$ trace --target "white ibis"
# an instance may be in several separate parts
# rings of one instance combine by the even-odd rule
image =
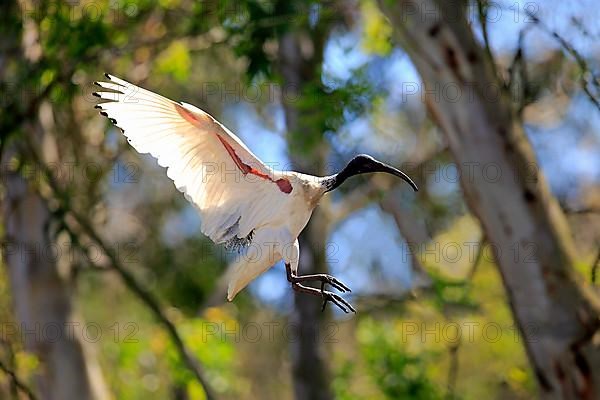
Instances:
[[[288,278],[293,290],[321,297],[324,308],[329,300],[345,312],[355,311],[351,305],[337,294],[323,288],[326,283],[341,292],[350,292],[349,288],[334,277],[327,274],[298,275],[299,247],[298,236],[308,222],[321,197],[327,192],[335,189],[351,176],[375,172],[384,172],[403,178],[416,192],[417,186],[406,174],[367,155],[357,155],[336,175],[318,177],[291,171],[277,171],[267,166],[252,153],[240,139],[210,115],[192,105],[171,100],[106,73],[108,82],[94,82],[103,89],[93,95],[109,101],[94,106],[122,131],[131,145],[140,153],[149,153],[157,159],[160,166],[167,167],[167,176],[173,180],[177,188],[198,209],[201,219],[201,231],[217,244],[223,243],[228,250],[248,248],[246,253],[238,258],[230,273],[227,297],[229,301],[255,278],[283,258]],[[320,290],[303,284],[308,281],[321,282]]]

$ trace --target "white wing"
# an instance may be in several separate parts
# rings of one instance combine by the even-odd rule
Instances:
[[[257,158],[236,136],[207,113],[189,104],[178,103],[110,75],[106,74],[110,82],[96,82],[103,90],[93,95],[111,101],[95,106],[116,125],[122,129],[130,144],[140,153],[149,153],[158,159],[159,166],[167,167],[167,174],[187,199],[197,206],[201,214],[202,232],[218,244],[236,238],[246,238],[253,230],[266,224],[285,203],[286,198],[293,189],[288,179],[277,174]]]

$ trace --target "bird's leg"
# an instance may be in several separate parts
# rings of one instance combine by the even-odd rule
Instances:
[[[351,289],[334,277],[328,274],[319,274],[299,275],[295,275],[291,270],[290,265],[286,263],[286,269],[288,281],[292,283],[298,283],[310,281],[317,281],[321,282],[321,290],[323,291],[325,284],[329,284],[341,292],[351,292]]]
[[[290,264],[286,263],[287,280],[292,284],[292,288],[296,291],[313,295],[318,296],[323,298],[323,303],[322,310],[324,310],[328,301],[330,301],[346,313],[350,311],[356,313],[356,310],[345,300],[338,295],[329,291],[324,290],[324,283],[331,283],[320,278],[313,278],[316,276],[324,276],[331,277],[328,275],[320,274],[301,276],[296,276],[291,270]],[[317,280],[321,281],[321,290],[314,288],[305,286],[298,282],[309,281],[311,280]],[[336,278],[330,277],[332,278],[341,285],[345,286],[335,279]],[[306,277],[310,279],[302,279]],[[336,286],[332,284],[332,286]]]
[[[348,302],[338,295],[332,292],[324,290],[320,290],[315,288],[305,286],[299,283],[292,283],[292,288],[296,291],[313,295],[318,296],[323,298],[322,312],[325,308],[327,302],[331,302],[337,306],[346,313],[349,313],[349,311],[356,313],[356,310]]]

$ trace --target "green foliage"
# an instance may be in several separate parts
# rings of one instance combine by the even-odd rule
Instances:
[[[433,304],[442,312],[448,308],[452,307],[464,311],[473,311],[477,309],[478,304],[472,296],[471,290],[472,286],[469,282],[463,279],[459,279],[449,278],[441,273],[434,270],[430,270],[429,275],[432,281],[431,292]]]
[[[438,399],[442,397],[439,390],[427,375],[427,366],[437,361],[437,354],[424,351],[417,354],[411,354],[402,339],[400,330],[392,324],[385,324],[377,323],[370,319],[362,319],[357,334],[361,347],[361,351],[370,374],[383,394],[389,399],[401,399],[405,398],[429,400]]]
[[[227,29],[235,54],[248,60],[246,74],[249,82],[258,77],[282,84],[283,79],[273,67],[277,55],[272,53],[270,44],[277,43],[288,31],[295,30],[305,32],[315,51],[320,51],[322,44],[322,35],[332,27],[328,24],[333,17],[317,2],[273,1],[237,1],[233,7],[227,1],[223,6],[223,26]],[[307,62],[304,67],[301,60],[297,68],[308,68],[303,73],[305,80],[297,96],[292,100],[293,106],[303,116],[300,128],[289,135],[290,146],[297,154],[310,155],[323,141],[324,135],[329,132],[334,132],[345,122],[368,111],[373,101],[374,96],[371,86],[361,70],[354,71],[353,78],[346,82],[335,82],[335,88],[328,87],[323,84],[320,64],[321,54],[316,54],[314,63]],[[314,9],[320,13],[316,23],[309,22],[309,13]]]
[[[350,383],[352,380],[356,369],[355,364],[350,361],[345,360],[341,362],[336,369],[336,375],[332,382],[332,387],[335,394],[336,399],[343,400],[353,400],[358,398],[353,392]]]
[[[171,75],[176,81],[183,83],[188,79],[191,66],[191,60],[188,48],[184,41],[173,41],[158,57],[156,61],[156,70],[158,73]]]
[[[296,153],[306,155],[314,152],[323,142],[324,137],[328,134],[334,134],[345,123],[352,121],[357,117],[366,113],[371,109],[375,96],[373,89],[366,79],[364,69],[359,69],[354,71],[353,77],[349,80],[344,82],[332,82],[334,87],[328,87],[323,84],[320,77],[316,81],[305,83],[294,106],[303,116],[301,129],[290,133],[290,144]]]
[[[368,52],[379,55],[385,55],[389,54],[392,48],[391,37],[392,29],[388,21],[378,7],[374,0],[361,0],[360,5],[361,13],[364,20],[364,31],[362,41],[363,48]]]
[[[273,39],[281,29],[270,25],[260,23],[260,21],[265,21],[270,18],[274,18],[273,12],[274,8],[272,3],[256,1],[238,2],[224,2],[223,11],[230,10],[233,6],[236,12],[230,13],[225,12],[223,16],[223,25],[228,30],[234,44],[232,49],[238,57],[245,57],[248,61],[247,73],[250,78],[260,74],[271,76],[273,73],[269,56],[265,53],[264,44],[268,41]]]
[[[195,237],[186,240],[173,249],[158,247],[144,257],[144,263],[148,272],[152,274],[158,290],[169,303],[191,316],[194,316],[213,291],[218,278],[224,273],[223,258],[217,253],[219,249],[206,239],[199,237]]]
[[[57,62],[67,60],[82,60],[90,59],[100,48],[109,44],[109,28],[101,16],[102,12],[99,8],[98,12],[65,5],[59,5],[55,7],[49,7],[45,10],[40,10],[39,17],[41,43],[45,60],[52,62]]]
[[[213,388],[221,393],[235,393],[237,389],[234,365],[236,360],[235,342],[229,336],[221,334],[220,330],[225,328],[229,330],[237,327],[237,322],[221,310],[217,309],[209,309],[207,314],[211,320],[198,318],[182,321],[180,328],[183,338],[203,365],[207,366],[207,375]],[[199,386],[190,372],[179,367],[180,363],[179,356],[170,345],[166,354],[172,369],[175,373],[174,377],[175,382],[186,388],[193,393],[198,391]]]

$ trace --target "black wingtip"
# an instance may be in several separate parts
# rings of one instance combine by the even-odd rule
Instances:
[[[95,92],[93,92],[92,95],[96,97],[100,97],[99,98],[101,97],[99,93]]]

